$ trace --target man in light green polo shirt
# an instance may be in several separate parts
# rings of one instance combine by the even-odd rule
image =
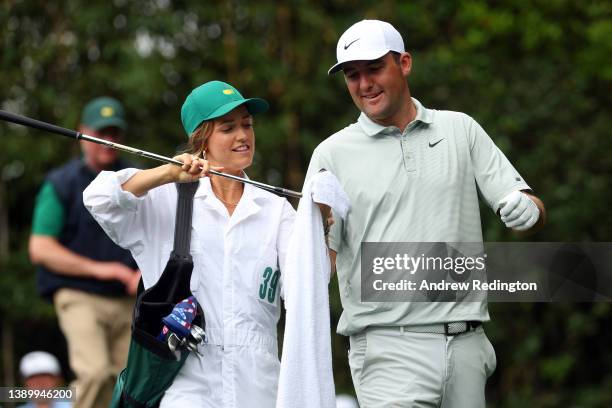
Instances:
[[[357,121],[323,141],[313,153],[306,178],[324,168],[332,172],[339,180],[351,200],[351,209],[345,220],[336,220],[329,234],[330,258],[336,264],[343,310],[338,327],[338,333],[350,336],[349,362],[360,405],[366,407],[439,407],[476,408],[485,406],[484,387],[496,364],[495,353],[480,324],[489,319],[486,302],[364,302],[361,298],[361,243],[366,242],[482,242],[481,220],[479,212],[478,191],[507,226],[519,231],[534,231],[543,225],[545,216],[543,203],[530,193],[530,187],[476,121],[463,113],[428,109],[411,96],[407,81],[411,68],[411,55],[405,51],[402,37],[388,22],[365,20],[350,27],[339,39],[337,47],[337,62],[328,73],[343,71],[348,90],[355,104],[362,112]]]

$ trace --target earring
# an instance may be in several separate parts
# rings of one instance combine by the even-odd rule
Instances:
[[[206,159],[206,149],[204,149],[202,153],[202,156],[205,161]]]

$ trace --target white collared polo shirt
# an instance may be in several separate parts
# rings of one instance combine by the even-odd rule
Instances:
[[[386,326],[436,323],[464,320],[489,320],[486,303],[480,302],[459,303],[449,302],[426,303],[422,302],[361,302],[361,279],[360,246],[362,242],[483,242],[478,197],[478,192],[495,212],[498,201],[512,191],[530,189],[521,176],[478,123],[467,115],[457,112],[427,109],[413,98],[417,111],[416,118],[402,131],[396,127],[385,127],[375,123],[362,113],[357,121],[326,139],[314,150],[306,179],[322,168],[329,170],[337,177],[350,199],[351,208],[344,222],[336,221],[330,233],[330,247],[338,252],[336,264],[343,310],[337,332],[348,335],[358,332],[369,326]]]

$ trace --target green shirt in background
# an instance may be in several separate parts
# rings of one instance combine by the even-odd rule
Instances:
[[[50,182],[46,181],[42,186],[36,198],[33,216],[32,234],[59,237],[64,225],[64,209],[58,196],[53,186]]]
[[[377,124],[362,113],[357,121],[323,141],[313,152],[306,179],[324,167],[337,177],[350,199],[351,208],[344,222],[337,219],[330,232],[330,247],[338,252],[336,265],[342,303],[344,310],[338,326],[339,334],[350,335],[359,332],[369,326],[392,326],[429,324],[470,320],[487,321],[489,317],[486,302],[361,302],[361,242],[483,242],[478,199],[478,191],[495,212],[498,202],[510,192],[530,188],[478,123],[464,113],[426,109],[414,98],[417,113],[416,119],[402,132],[395,126],[384,127]]]

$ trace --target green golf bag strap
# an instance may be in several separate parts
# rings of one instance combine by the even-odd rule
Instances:
[[[167,264],[158,281],[146,290],[140,285],[133,316],[132,337],[129,350],[127,366],[118,377],[111,404],[111,408],[157,408],[165,392],[170,386],[187,358],[189,351],[183,351],[177,354],[171,351],[166,343],[157,338],[163,327],[162,318],[171,313],[174,306],[191,295],[190,285],[193,262],[190,253],[191,225],[193,206],[193,199],[200,181],[191,183],[176,183],[178,192],[174,241],[174,247]],[[205,322],[202,310],[198,305],[198,314],[192,323],[205,329]]]

